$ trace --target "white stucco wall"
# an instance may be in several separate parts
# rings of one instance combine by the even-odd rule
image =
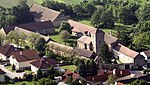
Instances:
[[[13,65],[13,63],[16,67],[16,69],[25,68],[26,67],[30,67],[30,63],[35,60],[26,61],[22,62],[18,62],[17,60],[12,58],[12,56],[10,56],[9,61],[10,59],[10,64]]]
[[[134,63],[134,59],[119,52],[115,50],[113,51],[116,52],[117,56],[118,56],[120,61],[123,63]]]
[[[38,69],[38,68],[33,65],[31,65],[31,71],[35,73],[37,73]]]
[[[15,68],[18,69],[19,69],[19,64],[16,59],[13,59],[11,55],[9,59],[11,65],[15,65]]]

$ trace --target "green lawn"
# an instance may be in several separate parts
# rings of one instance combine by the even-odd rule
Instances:
[[[19,82],[14,84],[7,84],[10,85],[22,85],[24,83],[27,85],[33,85],[32,82],[24,81],[23,82]]]
[[[13,6],[17,5],[19,0],[0,0],[0,6],[2,6],[6,8],[9,8]],[[38,4],[36,1],[36,0],[35,1],[31,0],[28,0],[28,4],[30,5],[34,3]]]
[[[6,68],[11,71],[12,71],[12,66],[11,65],[9,66],[5,66],[5,68]]]
[[[55,34],[51,35],[50,34],[50,38],[57,42],[57,43],[69,45],[71,44],[75,44],[75,43],[77,39],[72,36],[70,37],[72,38],[68,39],[65,43],[59,34],[59,29],[56,29],[55,32]]]
[[[67,65],[65,66],[61,66],[61,68],[70,70],[70,71],[74,72],[76,70],[77,66],[73,65]]]

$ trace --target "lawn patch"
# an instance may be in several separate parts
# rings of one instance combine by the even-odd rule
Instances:
[[[71,71],[74,72],[76,70],[77,66],[73,65],[67,65],[65,66],[61,66],[60,68],[66,69]]]

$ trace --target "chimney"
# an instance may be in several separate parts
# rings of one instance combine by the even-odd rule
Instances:
[[[110,35],[112,36],[112,31],[110,31]]]
[[[23,55],[21,51],[20,50],[20,55]]]

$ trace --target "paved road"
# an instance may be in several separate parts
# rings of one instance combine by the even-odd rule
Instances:
[[[6,71],[6,75],[13,79],[13,78],[17,77],[20,78],[18,77],[22,78],[24,74],[24,72],[18,73],[9,71],[9,70],[2,65],[0,65],[0,69],[2,69],[5,73]]]

